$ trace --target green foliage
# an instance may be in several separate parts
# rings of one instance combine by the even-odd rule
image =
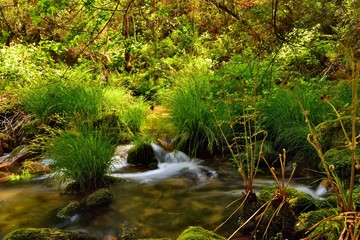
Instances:
[[[121,120],[119,116],[115,114],[110,114],[102,116],[98,119],[94,120],[91,125],[102,137],[110,140],[112,144],[117,145],[124,143],[127,143],[134,138],[134,134],[125,123]]]
[[[25,170],[21,170],[21,173],[19,174],[14,174],[14,173],[10,175],[7,179],[7,181],[15,181],[24,180],[28,180],[34,177],[34,175],[30,173],[30,171],[26,169]]]
[[[54,61],[50,58],[49,54],[43,51],[39,48],[33,45],[29,45],[27,46],[19,44],[14,44],[9,47],[3,46],[0,49],[0,90],[9,90],[15,88],[19,89],[26,86],[30,86],[35,85],[43,80],[44,76],[48,76],[56,74],[56,69],[51,69],[54,65]]]
[[[103,90],[103,112],[114,114],[119,117],[124,124],[129,128],[132,133],[136,133],[140,131],[140,126],[144,123],[146,116],[150,108],[148,104],[141,98],[135,98],[131,95],[129,91],[123,88],[119,87],[108,87]]]
[[[99,133],[88,129],[79,129],[79,132],[75,133],[68,132],[64,132],[54,139],[52,144],[49,148],[47,152],[48,157],[54,159],[54,165],[63,181],[68,180],[73,180],[81,192],[91,190],[102,187],[106,185],[105,176],[109,169],[111,164],[111,158],[114,152],[114,147],[109,140],[101,137]]]
[[[320,24],[319,24],[309,29],[293,29],[287,36],[290,41],[284,44],[280,50],[277,57],[277,63],[286,70],[293,76],[300,73],[302,76],[315,77],[326,67],[327,61],[334,61],[336,56],[335,52],[336,42],[328,36],[323,35],[319,32]]]

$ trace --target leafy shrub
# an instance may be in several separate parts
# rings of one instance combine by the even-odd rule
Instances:
[[[111,158],[114,152],[114,147],[108,139],[102,138],[98,132],[91,131],[90,129],[82,128],[78,133],[63,132],[57,137],[53,141],[52,145],[48,148],[47,155],[54,160],[54,165],[62,179],[63,180],[73,180],[81,192],[90,190],[102,187],[106,185],[105,176],[109,169],[111,164]]]
[[[41,81],[46,76],[50,76],[56,74],[56,69],[54,69],[54,63],[49,54],[43,51],[39,48],[32,45],[28,45],[14,44],[9,47],[3,46],[0,50],[0,90],[4,89],[9,90],[12,88],[21,88],[25,86],[29,86],[37,83]]]

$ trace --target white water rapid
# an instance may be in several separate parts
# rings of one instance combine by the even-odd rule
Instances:
[[[216,177],[217,175],[215,171],[209,167],[201,165],[201,160],[193,158],[191,158],[184,153],[180,151],[167,152],[160,146],[152,142],[153,149],[158,160],[158,168],[153,170],[149,170],[144,172],[128,173],[112,173],[111,176],[127,179],[132,179],[143,183],[156,182],[165,179],[175,177],[184,177],[189,178],[196,181],[204,181],[207,179]],[[124,158],[115,157],[115,165],[121,168],[116,170],[118,170],[127,165]]]

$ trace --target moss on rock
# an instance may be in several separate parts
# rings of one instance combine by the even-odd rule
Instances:
[[[102,188],[89,195],[85,201],[85,206],[88,208],[96,207],[108,204],[112,201],[113,197],[113,194],[110,189],[106,188]]]
[[[129,149],[128,153],[127,162],[131,164],[143,166],[145,166],[149,168],[156,168],[157,164],[157,159],[155,155],[154,151],[150,143],[142,143],[140,144],[135,146],[130,149]]]
[[[297,216],[304,212],[312,211],[317,209],[317,203],[315,199],[313,198],[308,194],[302,192],[290,187],[289,186],[286,190],[286,197],[295,215]],[[264,203],[269,200],[272,199],[277,190],[277,189],[276,185],[271,187],[265,188],[260,191],[258,195],[259,196],[259,200]]]
[[[209,230],[207,230],[201,227],[196,226],[192,226],[190,227],[189,227],[181,233],[181,235],[176,239],[179,240],[224,240],[227,239]]]
[[[305,237],[305,233],[312,227],[316,224],[322,221],[309,235],[310,236],[315,235],[322,232],[328,231],[332,232],[336,229],[339,229],[340,225],[339,222],[328,220],[330,221],[323,221],[326,218],[330,216],[334,215],[338,213],[338,210],[335,208],[326,208],[322,209],[316,210],[301,214],[298,219],[298,223],[296,225],[296,235],[297,239],[299,239]]]
[[[5,236],[3,240],[25,240],[23,239],[30,240],[50,240],[48,239],[55,240],[96,240],[97,238],[83,233],[79,233],[71,232],[66,231],[53,228],[20,228],[11,232]]]
[[[268,202],[268,207],[263,215],[261,220],[254,234],[257,237],[261,238],[265,236],[268,237],[280,236],[283,238],[294,239],[295,235],[295,225],[297,220],[296,216],[299,216],[301,213],[310,211],[318,208],[316,200],[311,197],[310,195],[289,187],[286,190],[286,199],[285,202],[281,195],[278,194],[278,190],[276,186],[272,186],[267,188],[262,189],[258,194],[261,204]]]

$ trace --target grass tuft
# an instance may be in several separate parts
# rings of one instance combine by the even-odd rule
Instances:
[[[114,147],[109,140],[102,138],[98,132],[95,132],[88,129],[80,129],[78,133],[62,132],[59,136],[55,138],[47,153],[50,158],[54,159],[54,165],[60,174],[62,181],[71,180],[77,184],[81,193],[102,187],[106,185],[105,176],[109,169],[111,164],[111,158],[114,152]]]

